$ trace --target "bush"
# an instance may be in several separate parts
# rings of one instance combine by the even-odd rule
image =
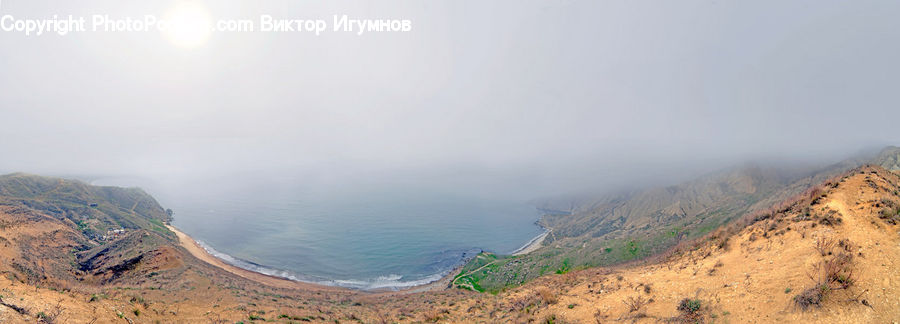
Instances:
[[[794,299],[795,304],[799,306],[801,309],[806,310],[812,306],[819,307],[824,300],[826,294],[830,290],[827,285],[815,286],[817,287],[810,288],[795,296]]]
[[[844,252],[841,252],[833,257],[825,259],[818,264],[812,274],[807,275],[814,283],[813,287],[805,290],[801,293],[795,296],[793,302],[803,310],[807,310],[811,307],[820,307],[822,303],[831,291],[847,289],[854,283],[852,264],[852,255]]]
[[[676,308],[681,313],[678,317],[674,318],[675,322],[688,323],[700,323],[704,322],[704,307],[703,303],[700,299],[690,298],[684,298],[679,303]]]
[[[558,301],[556,296],[550,289],[542,287],[543,288],[538,289],[537,292],[541,299],[549,305],[550,304],[554,304]]]
[[[823,256],[832,254],[833,248],[837,242],[832,238],[828,236],[821,236],[816,239],[816,243],[815,247],[818,252]]]
[[[444,318],[444,314],[446,314],[450,312],[447,310],[436,309],[427,310],[424,314],[425,319],[423,319],[427,322],[437,322]]]
[[[630,297],[622,302],[627,306],[629,313],[639,312],[641,308],[649,302],[639,295],[635,297]]]
[[[701,310],[702,302],[698,299],[694,299],[684,298],[679,304],[676,309],[686,314],[696,314]]]
[[[542,323],[545,324],[553,324],[557,323],[556,315],[554,314],[550,314],[552,315],[548,315]]]

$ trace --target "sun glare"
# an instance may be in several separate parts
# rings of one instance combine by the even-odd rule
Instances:
[[[208,11],[205,7],[200,4],[192,2],[188,2],[179,4],[168,12],[164,18],[168,26],[163,31],[166,38],[175,45],[184,48],[195,48],[201,46],[206,43],[209,38],[212,31],[212,20]]]

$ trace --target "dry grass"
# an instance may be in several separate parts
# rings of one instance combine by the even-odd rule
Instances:
[[[629,297],[625,300],[622,301],[627,307],[629,313],[639,312],[648,302],[642,295],[638,295],[633,297]]]
[[[808,278],[814,283],[813,287],[807,289],[793,298],[794,304],[804,310],[814,307],[821,307],[823,303],[831,292],[838,290],[845,290],[852,286],[855,281],[853,270],[853,258],[850,253],[840,252],[832,257],[824,259],[816,264],[812,272],[807,273]]]
[[[544,287],[542,287],[537,289],[537,292],[541,299],[542,300],[549,305],[555,304],[559,301],[555,293],[548,288]]]
[[[445,314],[449,314],[449,311],[445,309],[429,309],[423,313],[424,321],[427,322],[437,322],[444,318]]]
[[[815,249],[819,252],[821,256],[831,255],[835,246],[838,242],[832,237],[827,235],[823,235],[816,238],[815,245]]]

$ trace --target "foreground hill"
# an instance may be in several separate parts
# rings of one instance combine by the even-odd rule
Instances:
[[[711,174],[695,180],[676,185],[633,192],[608,195],[580,202],[572,214],[562,213],[547,214],[539,222],[550,230],[540,248],[531,254],[512,257],[484,254],[468,265],[454,282],[457,286],[493,292],[523,283],[545,274],[566,272],[589,267],[614,265],[643,259],[663,252],[682,242],[698,238],[736,219],[742,215],[760,210],[805,190],[815,184],[857,165],[850,163],[842,163],[824,168],[791,170],[769,167],[749,166]]]
[[[500,293],[488,303],[476,301],[457,306],[436,308],[449,311],[445,317],[452,322],[528,322],[539,321],[549,323],[666,322],[748,322],[891,323],[900,320],[900,234],[900,176],[879,166],[867,166],[852,171],[767,209],[749,215],[694,242],[684,244],[644,266],[625,266],[591,269],[541,277],[522,286]]]
[[[261,283],[218,268],[195,258],[179,241],[150,228],[136,227],[102,241],[91,241],[70,218],[14,203],[0,206],[0,323],[52,322],[91,323],[189,323],[314,322],[413,323],[432,322],[465,323],[747,322],[900,322],[900,267],[900,175],[875,165],[852,169],[794,196],[746,214],[732,222],[639,263],[548,274],[493,295],[452,288],[437,291],[365,293],[321,287],[313,289]],[[115,204],[93,196],[104,204]],[[128,217],[146,217],[136,213]]]
[[[540,248],[530,254],[511,257],[486,253],[471,261],[454,281],[456,286],[475,290],[496,292],[550,273],[564,273],[575,269],[613,265],[636,261],[664,252],[680,243],[698,238],[746,214],[760,211],[801,192],[829,178],[865,163],[900,169],[900,148],[888,147],[875,156],[851,159],[824,167],[779,167],[747,166],[719,172],[677,185],[603,196],[567,204],[570,212],[547,213],[539,222],[550,230]]]

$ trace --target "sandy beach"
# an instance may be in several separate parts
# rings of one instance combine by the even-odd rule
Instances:
[[[189,236],[171,225],[166,225],[168,229],[174,232],[179,239],[180,245],[190,252],[193,256],[209,264],[217,267],[246,279],[255,281],[269,286],[281,288],[326,291],[349,291],[350,289],[340,287],[321,285],[296,281],[255,272],[231,265],[210,254],[193,239]]]
[[[550,230],[545,231],[545,232],[531,240],[527,245],[514,252],[512,255],[522,255],[530,253],[536,250],[541,247],[541,244],[550,232]]]
[[[167,228],[175,233],[179,239],[180,245],[195,257],[209,264],[244,278],[250,280],[266,285],[279,288],[298,289],[320,291],[357,291],[348,288],[310,283],[286,279],[244,269],[227,263],[209,253],[192,238],[176,228],[170,225],[166,225]],[[428,291],[441,290],[447,288],[450,281],[459,270],[459,267],[446,276],[434,282],[428,284],[417,286],[395,291],[389,290],[382,290],[368,291],[371,293],[379,295],[399,294],[414,293]]]

